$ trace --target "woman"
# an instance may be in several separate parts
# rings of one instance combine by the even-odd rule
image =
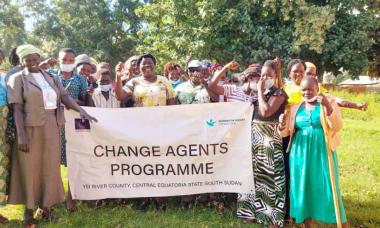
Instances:
[[[12,66],[13,67],[9,69],[6,75],[6,82],[9,77],[9,76],[22,70],[23,68],[20,63],[19,57],[18,57],[16,53],[17,47],[14,47],[10,52],[9,59],[8,57],[9,62]]]
[[[71,99],[57,78],[38,68],[42,51],[31,45],[22,45],[17,48],[17,54],[25,67],[23,71],[13,74],[9,79],[8,84],[8,102],[14,106],[14,117],[17,129],[17,135],[18,151],[12,155],[12,171],[8,203],[13,204],[25,204],[24,221],[26,227],[34,227],[36,222],[33,218],[33,210],[38,206],[43,210],[42,217],[48,219],[52,219],[51,212],[51,208],[56,204],[64,201],[64,191],[61,179],[60,168],[60,134],[59,127],[64,124],[64,117],[63,108],[61,102],[71,109],[78,111],[82,118],[86,118],[92,120],[96,120],[85,112],[73,99]]]
[[[96,78],[95,78],[91,75],[96,72],[96,66],[91,62],[91,58],[87,55],[85,54],[81,54],[75,57],[76,72],[81,75],[86,79],[87,83],[87,93],[85,98],[84,99],[84,106],[91,106],[92,102],[91,104],[92,95],[94,91],[97,87]]]
[[[9,168],[8,170],[10,164],[9,159],[9,145],[6,140],[6,135],[5,135],[7,127],[8,106],[7,105],[7,89],[5,81],[5,76],[0,74],[0,132],[0,206],[6,205],[7,199],[7,192],[9,173]],[[7,218],[0,214],[0,224],[8,222]],[[0,48],[0,65],[1,65],[5,57],[3,52]]]
[[[121,67],[117,68],[118,72],[117,72],[115,92],[118,99],[121,100],[131,97],[135,107],[146,107],[170,105],[175,105],[175,95],[172,87],[169,81],[165,77],[157,75],[155,70],[156,66],[156,60],[154,56],[150,54],[144,54],[139,57],[136,64],[138,65],[142,76],[134,78],[127,82],[124,87],[122,86]],[[162,211],[166,209],[165,200],[162,198],[155,198],[156,209]],[[146,211],[149,205],[149,200],[145,198],[139,208],[140,211]]]
[[[282,80],[280,74],[278,74],[278,61],[273,60],[269,60],[265,62],[261,71],[261,76],[255,87],[257,87],[257,99],[254,103],[254,112],[252,124],[252,151],[255,194],[251,194],[243,195],[247,198],[239,200],[241,204],[237,213],[239,217],[244,218],[243,223],[251,223],[256,222],[271,227],[279,227],[283,226],[285,211],[284,205],[285,199],[285,182],[284,163],[282,151],[282,139],[277,131],[278,125],[278,118],[285,109],[287,101],[287,96],[282,89]]]
[[[259,80],[262,66],[259,64],[255,64],[246,69],[242,74],[243,80],[243,85],[239,86],[232,84],[225,84],[221,85],[220,82],[226,74],[228,70],[233,70],[238,69],[239,65],[236,61],[232,61],[224,66],[218,71],[214,75],[211,81],[208,85],[208,88],[213,92],[219,95],[224,96],[225,101],[230,102],[238,102],[236,101],[245,102],[252,102],[257,100],[257,83]]]
[[[155,71],[156,65],[156,60],[153,55],[149,54],[144,54],[137,59],[137,64],[139,67],[142,76],[131,79],[123,88],[122,85],[120,73],[116,80],[116,84],[115,91],[117,96],[120,101],[128,97],[132,97],[134,101],[134,107],[146,107],[168,105],[175,105],[175,99],[174,92],[170,83],[165,77],[157,75]]]
[[[346,217],[339,189],[338,166],[335,150],[339,143],[338,131],[342,128],[342,122],[339,109],[333,97],[326,95],[318,94],[318,82],[316,78],[312,77],[306,77],[301,83],[302,97],[304,101],[298,104],[292,105],[289,112],[285,117],[280,118],[281,123],[280,128],[282,136],[290,136],[289,164],[290,170],[290,216],[295,219],[296,223],[305,223],[306,227],[312,227],[312,218],[327,223],[336,223],[336,211],[340,216],[341,222],[346,223]]]
[[[175,87],[176,99],[176,104],[198,104],[203,103],[218,102],[219,97],[208,88],[207,83],[203,69],[202,63],[198,60],[191,60],[188,64],[188,73],[190,80],[187,81]]]
[[[180,84],[184,82],[182,79],[181,74],[183,70],[181,69],[180,65],[174,62],[169,62],[164,65],[164,76],[169,80],[174,90]]]
[[[301,87],[300,89],[300,84],[302,80],[305,75],[310,76],[317,77],[316,73],[316,69],[315,65],[309,62],[307,63],[300,59],[292,59],[288,64],[287,68],[288,74],[291,80],[291,81],[284,86],[284,90],[285,90],[289,97],[288,101],[289,105],[301,103],[303,101],[302,96]],[[335,97],[338,107],[356,109],[366,111],[368,107],[368,104],[364,102],[357,103],[339,98]],[[319,85],[320,91],[321,93],[325,93],[329,92],[326,89]]]
[[[125,63],[119,62],[116,66],[115,68],[116,74],[121,74],[120,75],[123,87],[129,80],[130,80],[138,76],[139,74],[139,69],[137,65],[137,61],[139,57],[140,56],[132,56],[125,61]],[[131,97],[128,98],[122,101],[120,101],[120,107],[123,108],[129,108],[134,106],[133,101]]]

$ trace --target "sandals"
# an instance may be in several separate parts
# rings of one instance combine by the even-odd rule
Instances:
[[[36,220],[39,220],[44,219],[42,220],[49,221],[51,223],[56,224],[60,222],[60,219],[52,213],[53,210],[49,208],[38,208],[34,216],[35,221]]]

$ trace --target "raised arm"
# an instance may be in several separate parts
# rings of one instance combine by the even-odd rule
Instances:
[[[132,95],[132,92],[130,91],[127,92],[127,91],[123,89],[122,80],[122,69],[121,64],[123,63],[119,63],[115,68],[116,74],[115,89],[115,93],[118,100],[123,100]]]
[[[217,95],[224,95],[224,89],[223,87],[218,85],[218,84],[223,76],[227,73],[227,71],[231,69],[232,70],[236,69],[240,66],[239,65],[236,61],[231,61],[226,65],[219,71],[216,72],[208,85],[208,88],[209,90]]]
[[[340,107],[353,109],[357,109],[362,111],[366,111],[368,107],[368,104],[366,102],[362,102],[358,103],[347,100],[346,100],[336,97],[335,100],[338,106]]]

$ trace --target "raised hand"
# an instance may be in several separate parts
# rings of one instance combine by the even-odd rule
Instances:
[[[227,64],[226,63],[226,67],[230,70],[234,70],[238,69],[240,65],[239,64],[239,63],[233,60],[234,61],[232,61]]]

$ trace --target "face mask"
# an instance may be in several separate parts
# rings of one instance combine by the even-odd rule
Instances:
[[[249,84],[250,89],[255,92],[259,91],[258,90],[257,87],[257,83],[255,82],[250,81]]]
[[[112,88],[112,84],[109,84],[105,85],[99,85],[100,88],[102,92],[107,92],[111,90]]]
[[[303,98],[304,101],[308,103],[311,103],[316,101],[316,102],[320,103],[322,101],[322,97],[320,96],[315,96],[315,97],[308,99],[304,97]]]
[[[60,64],[60,67],[61,71],[66,72],[72,72],[74,70],[75,66],[75,64]]]
[[[181,82],[181,80],[179,79],[175,81],[173,81],[169,79],[169,82],[172,84],[177,84]]]
[[[265,81],[265,89],[270,89],[274,84],[274,80],[272,79],[268,79],[266,80]]]

